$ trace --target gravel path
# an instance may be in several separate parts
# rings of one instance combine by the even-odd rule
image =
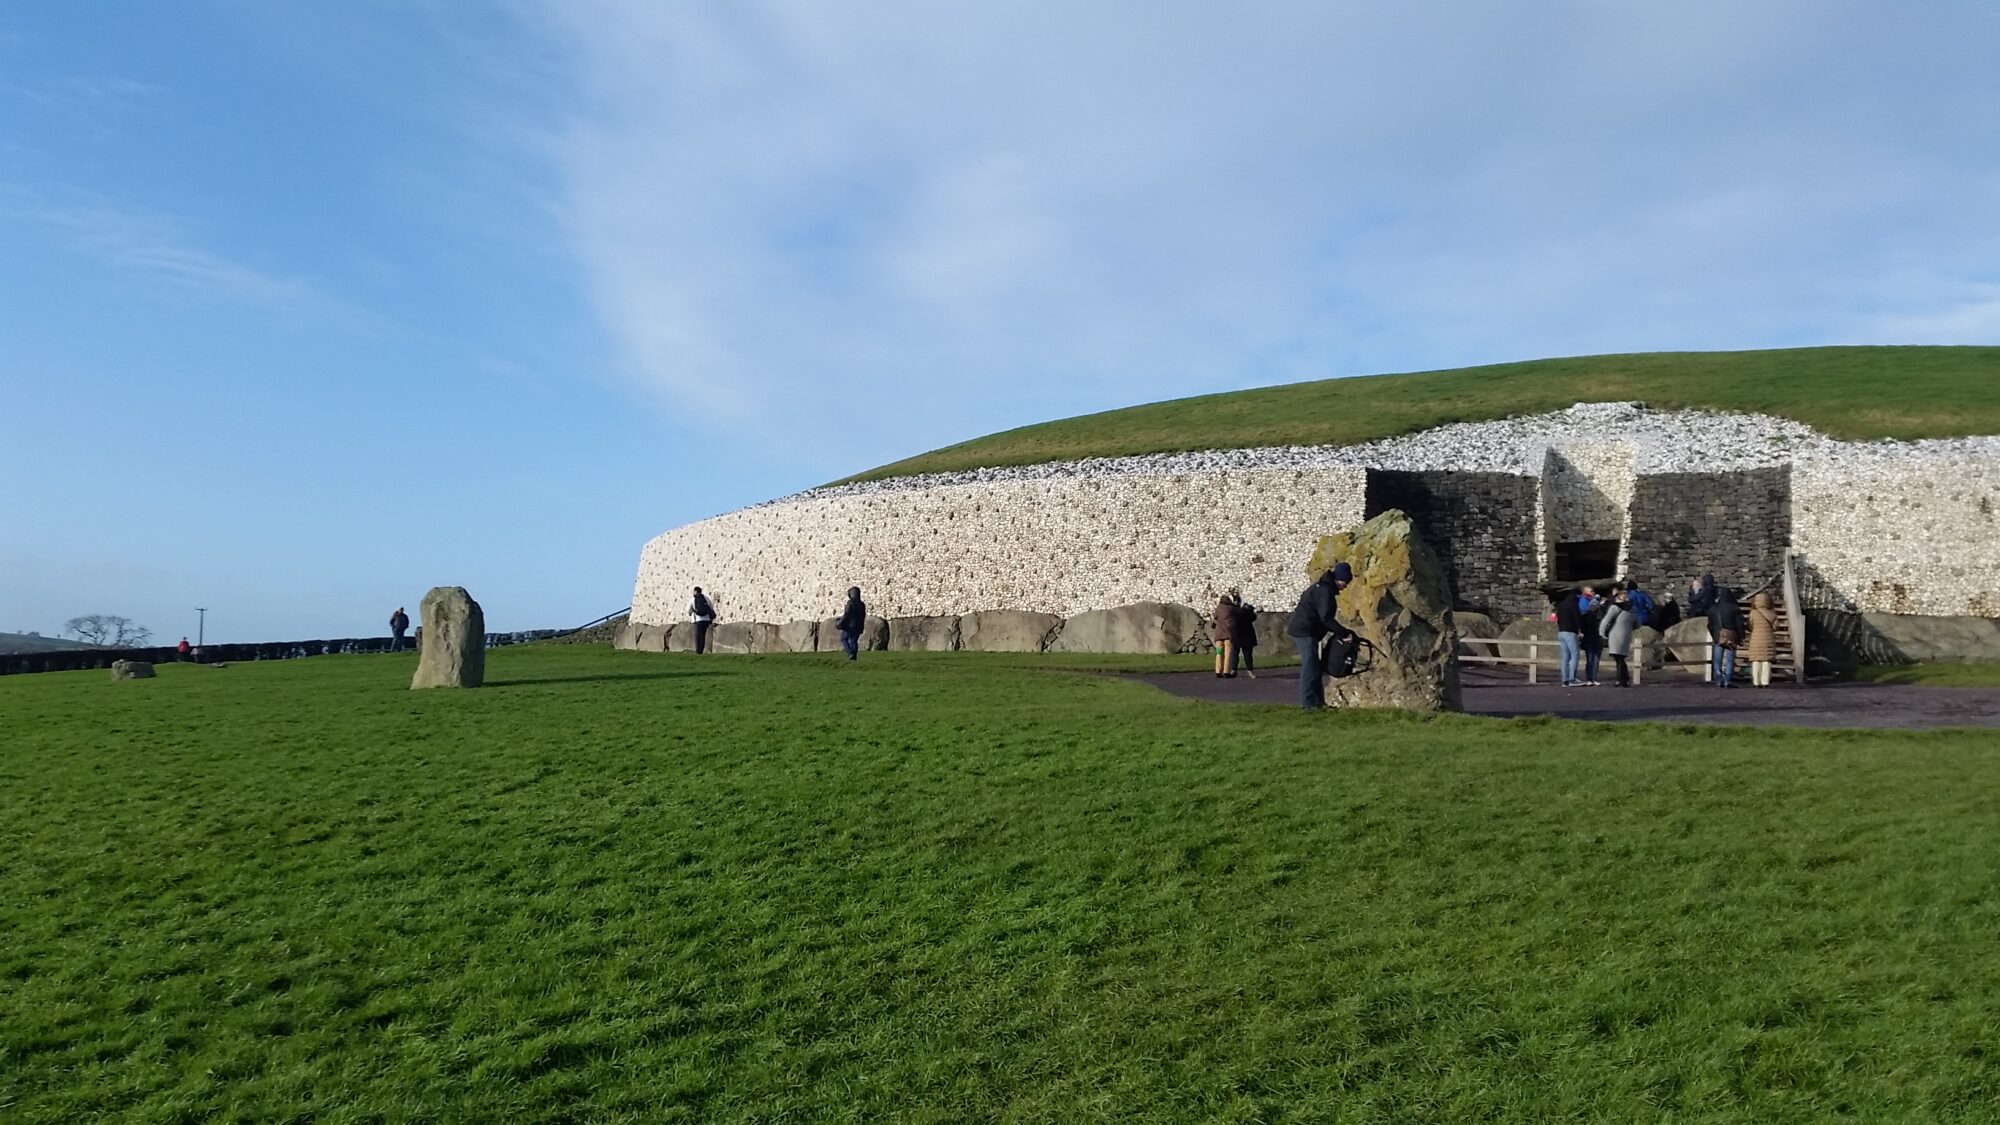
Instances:
[[[1848,683],[1781,685],[1762,690],[1743,686],[1723,691],[1674,671],[1671,679],[1631,688],[1564,688],[1551,684],[1528,685],[1521,676],[1481,669],[1465,676],[1464,704],[1468,714],[1501,717],[1543,715],[1598,721],[1638,721],[1847,729],[1916,729],[1946,727],[2000,727],[2000,689],[1944,688]],[[1129,675],[1177,696],[1220,702],[1297,705],[1297,668],[1283,668],[1260,674],[1259,679],[1218,680],[1206,672]]]

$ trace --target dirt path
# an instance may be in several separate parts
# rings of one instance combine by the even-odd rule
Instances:
[[[1528,685],[1523,676],[1491,670],[1465,668],[1463,697],[1466,713],[1498,717],[1550,715],[1587,720],[1793,726],[1823,728],[1910,729],[1941,727],[2000,727],[2000,689],[1925,687],[1846,683],[1778,685],[1763,690],[1741,685],[1725,691],[1675,672],[1663,681],[1630,688],[1565,688],[1550,684]],[[1297,705],[1297,668],[1280,668],[1251,679],[1219,680],[1204,672],[1132,675],[1128,676],[1178,696],[1220,702]]]

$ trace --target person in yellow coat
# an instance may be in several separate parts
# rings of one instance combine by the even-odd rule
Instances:
[[[1753,687],[1768,687],[1771,683],[1771,668],[1775,653],[1775,635],[1777,620],[1769,592],[1760,592],[1752,599],[1752,606],[1747,617],[1747,637],[1743,646],[1744,657],[1751,665]]]

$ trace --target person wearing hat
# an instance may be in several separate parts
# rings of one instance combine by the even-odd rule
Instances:
[[[1322,640],[1330,634],[1346,639],[1352,632],[1337,622],[1337,594],[1353,581],[1349,563],[1341,562],[1321,574],[1318,580],[1301,595],[1297,606],[1287,622],[1286,634],[1294,640],[1300,656],[1300,706],[1306,710],[1319,710],[1325,708],[1324,671],[1321,650]]]

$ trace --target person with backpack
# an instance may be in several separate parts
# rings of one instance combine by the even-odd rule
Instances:
[[[1632,651],[1634,633],[1637,626],[1634,613],[1630,607],[1630,593],[1614,585],[1608,603],[1604,606],[1598,630],[1605,649],[1613,658],[1616,668],[1616,687],[1631,687],[1631,679],[1628,661]]]
[[[1732,686],[1737,649],[1741,642],[1744,626],[1743,618],[1736,594],[1730,588],[1718,584],[1711,574],[1704,574],[1690,600],[1690,614],[1706,614],[1711,638],[1711,677],[1716,686],[1726,689]]]
[[[392,641],[391,652],[400,652],[405,648],[404,635],[410,627],[410,619],[402,606],[392,613],[389,622],[392,632]]]
[[[1235,619],[1232,631],[1237,651],[1240,655],[1241,667],[1244,675],[1251,679],[1256,679],[1254,668],[1254,651],[1257,644],[1256,628],[1257,610],[1253,605],[1241,601],[1239,596],[1235,610]]]
[[[847,660],[854,661],[858,658],[859,641],[867,620],[867,610],[858,585],[847,590],[848,599],[841,615],[835,623],[840,636],[841,645]]]
[[[705,654],[707,635],[717,616],[712,604],[700,587],[695,587],[688,611],[693,624],[694,640],[694,653]]]
[[[1632,616],[1634,628],[1647,627],[1652,624],[1657,614],[1657,608],[1651,596],[1644,592],[1636,581],[1628,578],[1624,584],[1624,602],[1626,608]]]
[[[1581,680],[1587,686],[1601,686],[1598,679],[1604,646],[1604,638],[1600,630],[1609,599],[1597,595],[1594,586],[1587,585],[1582,588],[1579,603],[1582,627],[1579,636],[1582,658]]]
[[[1287,621],[1286,634],[1294,640],[1300,657],[1300,705],[1304,710],[1315,711],[1325,709],[1324,680],[1326,669],[1321,648],[1323,640],[1330,636],[1339,644],[1352,646],[1356,635],[1337,621],[1337,594],[1353,581],[1349,563],[1341,562],[1322,573],[1317,581],[1303,592],[1295,609]]]

